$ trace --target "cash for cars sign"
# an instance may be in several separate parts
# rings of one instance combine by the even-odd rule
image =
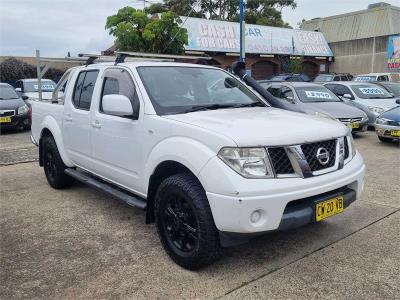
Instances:
[[[400,71],[400,35],[396,35],[398,36],[391,36],[388,38],[387,51],[387,61],[386,68],[390,71]]]
[[[297,30],[257,25],[246,24],[245,41],[246,53],[269,54],[301,55],[312,56],[333,56],[332,52],[327,43],[322,33],[318,32]],[[239,23],[220,21],[181,17],[184,22],[182,26],[188,30],[188,43],[185,50],[199,51],[222,52],[239,52]]]

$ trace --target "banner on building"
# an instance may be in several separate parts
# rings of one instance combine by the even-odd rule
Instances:
[[[320,56],[331,57],[333,54],[321,32],[298,30],[257,25],[246,24],[246,31],[245,35],[246,41],[245,47],[246,53],[269,54],[297,55],[306,56]],[[192,51],[234,52],[239,52],[239,23],[193,18],[180,17],[185,22],[181,25],[188,30],[188,44],[185,48]]]
[[[391,36],[388,38],[387,51],[387,57],[386,68],[390,71],[400,71],[400,35],[396,35],[398,36]]]

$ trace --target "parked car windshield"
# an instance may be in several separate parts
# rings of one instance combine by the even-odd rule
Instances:
[[[365,99],[372,99],[389,98],[393,98],[393,96],[388,92],[382,88],[378,86],[365,84],[361,85],[362,84],[358,85],[352,85],[351,88],[356,95],[360,98]]]
[[[315,102],[340,102],[340,99],[333,93],[328,89],[324,87],[312,86],[308,87],[295,87],[295,90],[298,96],[300,101],[304,103]]]
[[[381,81],[380,85],[381,85],[385,88],[390,92],[394,94],[396,97],[400,96],[400,83],[382,83]]]
[[[333,75],[318,75],[314,80],[314,81],[319,82],[328,82],[333,81],[334,77]]]
[[[376,80],[376,76],[357,76],[352,80],[355,81],[374,81]]]
[[[155,109],[158,115],[185,113],[201,110],[227,108],[232,108],[250,106],[266,106],[252,91],[239,81],[228,73],[218,69],[206,68],[171,66],[144,66],[137,69]]]
[[[54,91],[56,85],[54,81],[50,80],[41,80],[42,91],[45,92],[50,92]],[[24,92],[38,92],[38,82],[36,81],[28,81],[24,82]]]
[[[4,86],[0,85],[0,100],[18,99],[19,98],[17,94],[13,88],[9,86]]]

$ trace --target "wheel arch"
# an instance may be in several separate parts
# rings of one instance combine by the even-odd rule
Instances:
[[[48,117],[43,120],[42,125],[42,129],[40,134],[39,145],[39,163],[42,167],[43,161],[43,156],[42,158],[43,148],[42,144],[44,138],[48,136],[53,137],[56,143],[59,152],[64,164],[69,167],[73,167],[74,166],[72,162],[69,158],[65,150],[65,149],[60,128],[57,122],[54,118]]]
[[[158,164],[151,176],[150,175],[147,194],[146,222],[148,224],[154,222],[155,218],[154,213],[154,200],[157,189],[163,180],[171,176],[182,173],[188,173],[198,180],[201,186],[203,186],[197,176],[186,166],[180,162],[172,160],[167,160]]]

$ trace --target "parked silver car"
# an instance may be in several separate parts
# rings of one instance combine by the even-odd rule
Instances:
[[[330,82],[323,85],[340,97],[348,104],[352,105],[362,110],[367,114],[369,121],[369,126],[374,126],[376,118],[385,111],[397,106],[395,97],[385,89],[375,84],[367,82],[351,81],[342,81],[338,82]]]
[[[275,83],[260,81],[259,83],[271,93],[276,100],[275,103],[270,103],[272,106],[284,109],[308,114],[337,119],[349,127],[355,132],[365,131],[367,129],[368,119],[367,115],[362,111],[352,106],[346,104],[333,93],[322,85],[312,83],[296,82],[287,82]]]

